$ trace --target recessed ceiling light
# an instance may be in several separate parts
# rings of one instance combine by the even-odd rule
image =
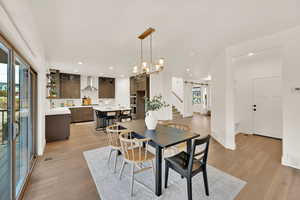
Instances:
[[[78,64],[81,65],[84,63],[80,61],[79,60]]]
[[[109,69],[112,70],[115,68],[112,66],[110,66]]]
[[[255,53],[252,52],[248,53],[248,56],[253,56],[254,54]]]
[[[191,70],[188,68],[185,70],[188,72]]]

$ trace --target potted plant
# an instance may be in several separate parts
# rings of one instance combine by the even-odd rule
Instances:
[[[147,129],[151,130],[155,130],[156,126],[157,126],[157,122],[158,122],[154,114],[154,112],[159,110],[164,107],[168,107],[169,106],[166,102],[162,100],[162,96],[160,94],[159,96],[155,96],[151,99],[146,98],[145,100],[146,112],[145,122],[147,127]]]

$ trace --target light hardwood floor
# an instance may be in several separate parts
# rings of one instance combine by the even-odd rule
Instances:
[[[237,148],[235,151],[227,150],[212,139],[209,155],[209,164],[215,167],[241,179],[247,181],[247,184],[237,197],[238,200],[300,200],[300,170],[282,166],[280,163],[281,159],[281,141],[254,135],[250,136],[239,134],[236,138]],[[30,180],[24,199],[29,200],[90,200],[99,199],[95,185],[90,174],[82,153],[87,150],[101,147],[106,145],[105,135],[95,131],[93,124],[72,124],[71,129],[71,136],[69,140],[60,142],[56,142],[47,144],[44,156],[40,158]],[[203,135],[210,133],[210,119],[196,114],[193,118],[187,118],[179,120],[182,123],[189,124],[193,130]],[[48,158],[50,160],[44,161]]]

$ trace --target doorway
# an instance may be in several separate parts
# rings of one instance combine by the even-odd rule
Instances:
[[[265,77],[263,78],[259,78],[253,79],[253,133],[259,135],[282,139],[282,109],[281,86],[281,77]]]

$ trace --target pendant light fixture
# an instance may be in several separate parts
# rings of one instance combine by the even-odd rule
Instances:
[[[148,28],[147,30],[137,37],[140,39],[141,44],[140,55],[140,59],[139,64],[133,67],[133,73],[137,76],[143,75],[146,74],[152,74],[161,72],[164,68],[164,59],[162,58],[158,59],[158,61],[157,62],[153,62],[152,53],[152,35],[155,30],[154,28]],[[150,44],[149,49],[150,47],[150,61],[148,62],[144,59],[143,54],[143,43],[144,39],[148,37],[149,35],[149,40]]]

